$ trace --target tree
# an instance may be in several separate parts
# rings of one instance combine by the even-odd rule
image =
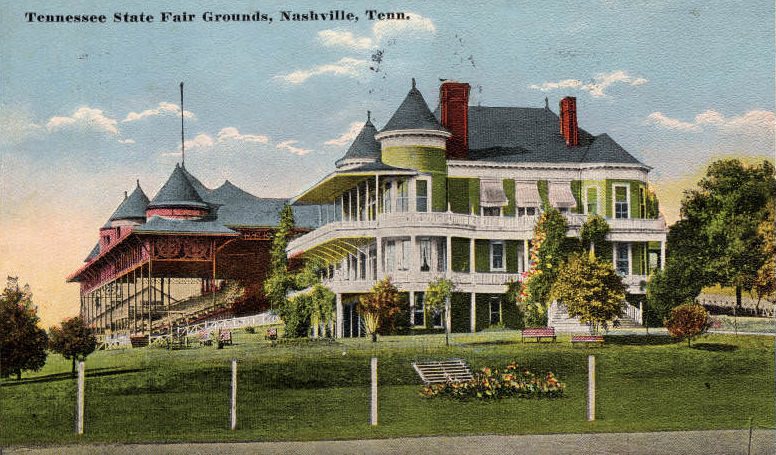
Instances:
[[[391,281],[390,277],[386,277],[375,284],[370,293],[360,296],[358,304],[358,309],[361,316],[364,321],[366,330],[371,336],[373,342],[377,342],[377,332],[382,322],[393,318],[401,309],[399,291]]]
[[[680,305],[672,309],[670,318],[665,323],[669,333],[672,337],[680,339],[686,339],[689,347],[692,339],[706,332],[710,326],[707,310],[701,305],[694,303]]]
[[[758,225],[758,234],[763,238],[763,248],[766,258],[762,265],[758,271],[753,285],[755,293],[758,299],[757,308],[759,311],[759,303],[764,298],[771,298],[776,297],[776,228],[774,216],[776,212],[776,201],[771,200],[766,208],[767,217]]]
[[[439,277],[429,282],[426,292],[424,301],[427,310],[432,312],[437,311],[441,311],[443,315],[443,319],[445,326],[445,336],[446,346],[449,346],[450,304],[450,300],[455,290],[455,285],[451,280]]]
[[[768,208],[776,196],[776,181],[773,164],[765,161],[758,165],[748,166],[734,159],[716,161],[709,166],[705,175],[698,183],[698,188],[685,192],[680,211],[682,219],[679,223],[683,236],[682,240],[687,248],[678,248],[669,241],[669,249],[672,255],[693,254],[699,261],[692,266],[697,272],[694,280],[702,280],[704,285],[718,284],[722,286],[733,286],[736,291],[736,306],[741,307],[742,291],[754,289],[758,272],[768,259],[763,233],[757,228],[768,218]]]
[[[51,327],[49,331],[49,346],[52,351],[60,354],[66,359],[72,360],[72,373],[75,374],[77,360],[82,361],[97,348],[97,340],[92,330],[84,322],[79,316],[63,320],[60,327]]]
[[[16,279],[9,277],[8,282],[0,297],[0,377],[5,378],[13,374],[20,380],[22,372],[27,370],[36,371],[41,369],[45,364],[47,355],[46,350],[48,338],[44,329],[38,327],[39,319],[35,308],[32,303],[32,295],[27,285],[19,289]]]
[[[597,214],[589,215],[585,223],[581,226],[580,233],[580,239],[583,247],[587,249],[594,256],[596,247],[601,248],[606,240],[606,235],[610,232],[610,227],[606,220],[601,216]]]
[[[284,305],[287,301],[287,295],[293,284],[293,278],[289,272],[286,250],[290,238],[292,234],[295,223],[293,211],[289,204],[285,204],[282,209],[280,215],[280,221],[278,226],[274,233],[270,253],[270,268],[269,275],[265,281],[264,286],[265,293],[270,303],[271,309],[278,309]]]
[[[336,296],[331,290],[319,283],[312,286],[310,293],[311,300],[310,303],[311,326],[320,329],[321,325],[325,328],[333,319],[336,301]]]
[[[579,254],[573,256],[562,266],[551,292],[551,297],[563,303],[567,308],[570,316],[579,318],[581,322],[590,324],[594,333],[598,333],[600,326],[607,330],[609,322],[622,314],[622,308],[625,296],[626,287],[614,269],[611,263],[600,261],[585,254]]]

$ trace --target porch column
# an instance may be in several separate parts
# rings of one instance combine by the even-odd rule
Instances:
[[[376,244],[376,268],[375,273],[377,281],[378,280],[382,279],[383,273],[383,268],[382,247],[383,249],[382,241],[382,237],[376,236],[375,240]]]
[[[380,195],[379,176],[377,173],[375,176],[375,212],[374,216],[376,221],[378,215],[380,212],[380,207],[381,199]]]
[[[530,259],[529,245],[529,241],[530,240],[526,239],[522,242],[524,243],[523,248],[524,252],[523,259],[523,271],[527,271],[529,269]]]
[[[344,331],[344,312],[342,300],[342,294],[338,293],[336,295],[336,338],[342,338]]]
[[[661,270],[665,268],[666,260],[666,254],[665,241],[660,241],[660,268]]]
[[[452,274],[452,245],[451,236],[446,236],[446,252],[445,250],[446,257],[446,275],[451,278]]]
[[[360,188],[360,184],[356,186],[356,221],[362,221],[361,216],[361,209]]]
[[[470,296],[470,329],[471,333],[476,333],[476,294],[473,290]]]
[[[418,272],[420,269],[418,258],[418,254],[416,242],[417,238],[416,236],[410,236],[410,263],[409,272],[411,273]]]
[[[410,310],[411,326],[417,325],[418,323],[415,319],[415,314],[414,310],[415,304],[415,291],[409,291],[409,304]]]
[[[476,258],[475,239],[471,237],[470,242],[470,273],[475,273],[476,269],[475,264]]]

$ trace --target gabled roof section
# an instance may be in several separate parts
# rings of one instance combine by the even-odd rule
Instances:
[[[176,164],[175,168],[168,180],[151,201],[148,206],[149,208],[164,207],[183,207],[206,208],[208,207],[190,181],[185,170]]]
[[[605,133],[595,137],[593,143],[589,146],[586,154],[583,159],[583,162],[592,163],[618,163],[641,164],[636,158],[631,155],[608,135]]]
[[[335,163],[338,168],[350,161],[379,161],[381,156],[381,150],[379,142],[375,138],[377,131],[371,120],[371,116],[368,111],[368,117],[366,122],[358,135],[348,149],[344,156]]]
[[[88,255],[84,260],[84,262],[88,262],[90,261],[99,255],[100,251],[100,247],[99,242],[95,244],[95,245],[91,251]]]
[[[414,77],[412,80],[412,87],[402,103],[385,126],[380,132],[403,130],[407,130],[422,129],[427,130],[448,131],[442,127],[437,119],[431,111],[421,93],[417,90]]]
[[[149,204],[149,199],[143,191],[138,181],[136,187],[132,193],[125,198],[109,219],[109,221],[145,218],[146,214],[146,210]]]

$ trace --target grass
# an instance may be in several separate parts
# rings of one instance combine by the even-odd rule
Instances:
[[[71,363],[53,354],[42,371],[25,375],[22,381],[4,380],[0,388],[0,445],[12,445],[99,442],[283,440],[337,439],[432,435],[557,433],[746,428],[750,415],[759,426],[774,427],[774,346],[773,337],[709,335],[695,342],[693,349],[663,336],[609,336],[605,347],[572,347],[564,336],[556,343],[519,343],[519,333],[510,331],[453,335],[451,348],[445,348],[443,335],[384,337],[376,345],[362,338],[329,344],[315,342],[271,347],[259,334],[236,333],[236,344],[220,350],[206,347],[177,351],[146,349],[96,352],[87,361],[85,436],[73,435],[75,381],[68,375]],[[411,366],[412,360],[463,357],[473,368],[502,367],[513,359],[535,372],[554,371],[567,386],[565,397],[557,400],[508,399],[495,402],[457,402],[444,399],[425,400],[418,396],[419,382]],[[380,383],[380,425],[374,429],[368,425],[369,357],[379,357]],[[585,421],[587,357],[592,352],[597,356],[597,419],[592,423]],[[228,430],[230,365],[231,358],[239,359],[238,430]]]

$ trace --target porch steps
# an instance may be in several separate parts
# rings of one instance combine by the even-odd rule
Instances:
[[[554,327],[557,333],[590,333],[590,327],[586,324],[581,323],[577,317],[570,317],[565,306],[561,305],[553,301],[548,312],[548,327]],[[636,328],[641,327],[636,320],[626,315],[624,315],[618,319],[617,328]]]

